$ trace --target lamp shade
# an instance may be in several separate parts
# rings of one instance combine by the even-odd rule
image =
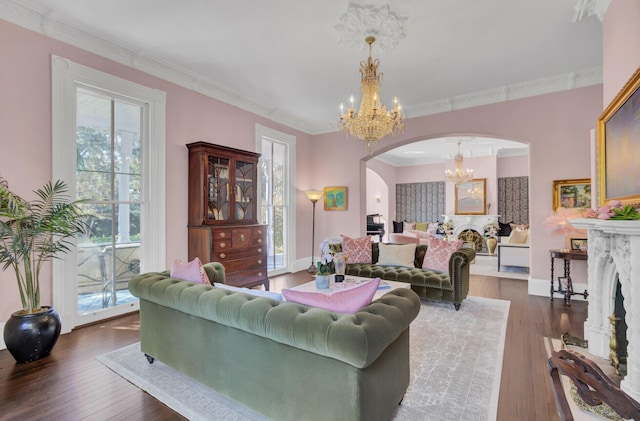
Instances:
[[[318,201],[322,196],[323,195],[323,191],[311,190],[307,190],[309,191],[305,191],[306,196],[308,197],[310,201],[314,203]]]

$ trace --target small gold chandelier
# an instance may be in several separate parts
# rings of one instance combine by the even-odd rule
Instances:
[[[469,169],[463,170],[463,157],[460,151],[460,146],[461,142],[459,139],[457,142],[458,147],[458,151],[455,157],[455,171],[447,170],[445,172],[445,178],[449,181],[453,182],[457,185],[458,184],[465,183],[473,179],[473,170]]]
[[[390,112],[386,107],[380,103],[379,91],[383,73],[377,74],[377,69],[380,63],[379,59],[373,60],[371,56],[372,45],[375,41],[375,37],[369,35],[365,40],[369,45],[369,60],[360,62],[361,84],[362,96],[359,111],[355,111],[353,95],[350,99],[351,105],[344,113],[344,105],[340,105],[341,114],[339,118],[339,128],[352,136],[366,141],[367,149],[370,155],[375,148],[377,141],[389,134],[395,135],[403,131],[403,125],[401,107],[395,96],[393,108]]]

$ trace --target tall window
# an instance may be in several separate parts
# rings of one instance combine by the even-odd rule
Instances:
[[[141,120],[147,111],[145,105],[121,98],[114,95],[85,88],[78,88],[76,93],[77,103],[76,128],[76,198],[84,201],[83,208],[92,215],[89,235],[78,243],[78,255],[82,257],[78,263],[77,275],[78,283],[78,311],[83,314],[134,300],[127,288],[128,280],[140,272],[140,248],[142,240],[140,223],[143,204],[142,183],[143,157],[143,139],[147,137]]]
[[[53,178],[65,180],[73,197],[84,200],[83,207],[91,214],[89,235],[78,239],[76,250],[53,263],[53,303],[65,321],[63,328],[66,332],[77,326],[138,309],[137,300],[128,293],[127,280],[141,272],[163,270],[166,264],[165,247],[165,94],[72,62],[60,57],[52,56],[52,73]]]
[[[291,193],[292,186],[295,186],[295,138],[259,125],[257,125],[257,148],[260,153],[259,187],[259,219],[261,223],[268,225],[267,245],[268,251],[268,271],[270,276],[293,271],[293,235],[295,224],[295,208],[291,204],[291,199],[296,196]]]

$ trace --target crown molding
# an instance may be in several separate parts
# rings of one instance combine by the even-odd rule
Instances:
[[[436,100],[416,105],[404,107],[406,117],[411,118],[478,106],[518,99],[601,84],[603,80],[602,67],[597,67],[546,78],[509,85],[464,95]]]
[[[323,134],[338,131],[337,122],[314,122],[302,119],[267,104],[263,104],[239,92],[222,85],[211,79],[186,69],[178,65],[147,53],[130,45],[93,34],[89,29],[81,28],[74,24],[57,18],[55,14],[31,4],[28,0],[0,0],[0,18],[49,37],[74,46],[186,88],[311,135]],[[598,67],[532,81],[515,84],[464,95],[436,100],[402,108],[406,118],[412,118],[493,103],[593,85],[602,83],[602,68]]]
[[[326,124],[318,124],[300,119],[293,115],[258,102],[242,93],[221,85],[213,80],[186,69],[174,63],[162,59],[123,43],[93,34],[89,30],[58,18],[55,14],[39,8],[27,1],[0,0],[0,18],[39,33],[133,68],[183,87],[192,90],[282,124],[311,134],[329,131]]]

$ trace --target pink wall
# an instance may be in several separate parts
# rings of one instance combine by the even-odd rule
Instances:
[[[380,143],[374,155],[401,145],[415,141],[451,135],[474,135],[510,139],[528,144],[530,148],[530,182],[532,254],[532,277],[546,279],[549,275],[549,249],[564,247],[564,238],[548,235],[542,228],[543,220],[552,213],[552,194],[553,179],[588,178],[590,174],[589,156],[590,130],[594,128],[602,107],[602,86],[598,85],[528,98],[410,119],[405,124],[405,134],[387,139]],[[322,212],[317,229],[321,237],[338,233],[358,235],[361,225],[359,204],[354,203],[364,190],[358,175],[354,170],[362,160],[361,166],[372,157],[367,155],[362,142],[350,139],[345,142],[341,132],[315,136],[313,144],[313,154],[336,148],[342,152],[332,156],[332,170],[329,174],[323,172],[322,178],[330,179],[332,183],[349,186],[349,212]],[[398,182],[406,180],[398,175]]]
[[[640,18],[640,0],[616,0],[611,2],[603,22],[603,63],[604,82],[603,109],[607,107],[628,80],[640,66],[640,26],[637,22]]]
[[[501,178],[508,177],[514,177],[527,176],[529,173],[529,155],[524,156],[504,157],[497,159],[497,177]]]
[[[18,194],[28,194],[51,178],[51,89],[50,56],[55,54],[76,62],[167,93],[166,115],[167,219],[167,263],[176,258],[187,259],[187,149],[184,144],[196,141],[204,141],[255,151],[255,126],[256,122],[297,137],[298,185],[300,189],[297,197],[298,213],[297,218],[298,254],[308,255],[308,248],[304,248],[309,234],[303,228],[311,226],[311,212],[306,212],[308,201],[302,191],[312,187],[312,171],[311,136],[168,82],[28,30],[0,19],[0,93],[0,132],[1,138],[0,173]],[[12,272],[0,272],[0,283],[3,293],[0,297],[0,321],[6,320],[12,312],[20,307],[16,284]],[[51,277],[48,268],[42,283],[42,304],[51,303]]]

